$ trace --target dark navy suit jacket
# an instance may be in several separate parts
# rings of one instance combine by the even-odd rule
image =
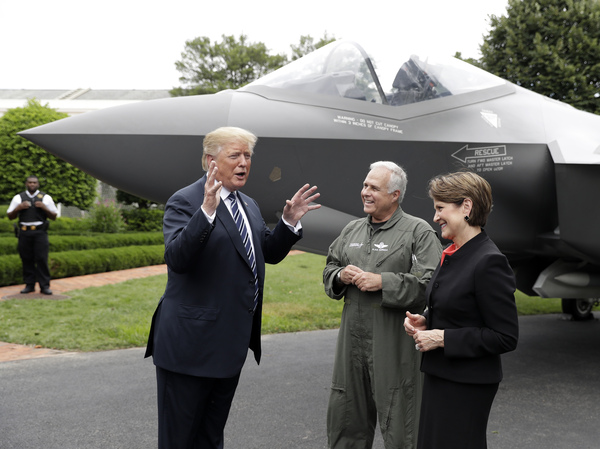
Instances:
[[[166,203],[164,218],[165,260],[168,267],[168,279],[165,291],[153,316],[146,356],[152,355],[154,364],[166,370],[199,377],[228,378],[239,374],[247,356],[248,348],[252,349],[258,364],[261,356],[261,321],[265,263],[278,263],[286,256],[293,245],[300,237],[293,232],[280,220],[273,232],[266,226],[255,201],[238,191],[252,231],[260,290],[257,309],[253,312],[254,288],[253,274],[239,233],[227,206],[220,201],[214,222],[210,224],[201,208],[206,180],[205,176],[195,183],[176,192]]]
[[[444,347],[423,353],[421,368],[423,372],[442,378],[463,383],[486,384],[498,383],[502,380],[501,354],[516,349],[518,337],[518,317],[514,298],[515,284],[514,274],[506,258],[483,230],[453,254],[445,257],[443,262],[435,271],[426,291],[427,309],[425,313],[428,329],[444,329]]]

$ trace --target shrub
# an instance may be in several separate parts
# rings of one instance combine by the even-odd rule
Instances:
[[[78,218],[60,217],[53,221],[49,221],[49,234],[60,235],[83,235],[91,233],[91,223],[89,219],[83,218]],[[10,220],[5,216],[0,215],[0,237],[11,235],[13,237],[15,225],[18,223],[18,220]]]
[[[96,202],[90,209],[90,229],[95,232],[117,233],[125,229],[126,226],[122,216],[120,206],[111,200],[106,200],[102,202]]]
[[[82,251],[67,251],[55,253],[50,252],[49,263],[52,279],[56,279],[74,276],[113,271],[160,264],[164,263],[164,245],[153,245],[149,246],[133,246],[114,248],[106,248]],[[22,283],[22,265],[19,255],[5,255],[0,257],[0,286],[12,285]]]
[[[56,234],[66,235],[71,234],[85,234],[91,232],[91,221],[86,218],[81,218],[59,217],[54,221],[50,222],[49,229],[49,235]]]
[[[18,239],[14,237],[9,236],[7,237],[0,237],[0,255],[18,255],[18,250],[17,246],[18,244]]]
[[[0,257],[0,286],[8,285],[19,284],[23,282],[22,262],[18,255],[7,255]]]
[[[147,246],[160,245],[164,243],[162,232],[141,232],[139,233],[109,234],[101,233],[90,235],[49,235],[50,252],[53,253],[78,250],[82,251],[86,250],[104,248],[111,248],[129,246]],[[0,236],[0,255],[18,254],[17,247],[18,240],[13,236]]]
[[[96,273],[107,272],[160,264],[164,263],[164,245],[154,245],[152,246],[135,246],[83,251],[68,251],[50,254],[49,263],[52,278],[61,278]]]
[[[0,218],[0,233],[5,233],[14,234],[14,226],[16,223],[16,221],[12,221],[7,218],[2,217],[4,218]]]
[[[130,246],[149,246],[163,244],[164,240],[163,236],[161,232],[149,232],[147,233],[102,234],[87,236],[49,236],[50,246],[50,252],[56,253],[65,251],[82,250],[105,248],[112,248]]]
[[[122,211],[122,215],[127,225],[127,229],[131,231],[161,231],[164,211],[159,209],[148,209],[134,208],[136,209],[124,210]]]

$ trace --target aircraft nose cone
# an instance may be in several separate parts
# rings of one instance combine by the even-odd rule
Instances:
[[[173,192],[199,178],[202,174],[201,160],[202,154],[202,141],[205,134],[220,126],[227,126],[231,96],[225,92],[220,94],[188,97],[180,97],[142,102],[95,111],[57,121],[24,131],[19,134],[53,154],[114,187],[163,204]]]

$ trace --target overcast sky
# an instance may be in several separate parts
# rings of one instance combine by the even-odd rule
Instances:
[[[419,45],[452,55],[459,50],[464,57],[480,57],[479,46],[489,30],[489,15],[505,15],[508,0],[431,0],[424,2],[412,0],[381,0],[355,1],[305,0],[294,2],[279,0],[242,1],[238,0],[105,0],[101,1],[63,0],[0,0],[0,89],[170,89],[179,85],[175,62],[179,60],[187,40],[202,36],[208,36],[212,42],[221,40],[221,35],[246,35],[250,43],[263,42],[274,53],[290,53],[290,44],[298,44],[301,35],[311,35],[316,41],[327,32],[329,36],[357,41],[368,51],[375,47],[389,49]]]

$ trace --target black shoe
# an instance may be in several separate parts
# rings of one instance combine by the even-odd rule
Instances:
[[[19,292],[22,294],[27,294],[35,291],[34,286],[35,285],[26,285],[26,287],[22,290]]]
[[[45,295],[51,295],[53,294],[51,290],[47,287],[43,288],[41,288],[41,293]]]

